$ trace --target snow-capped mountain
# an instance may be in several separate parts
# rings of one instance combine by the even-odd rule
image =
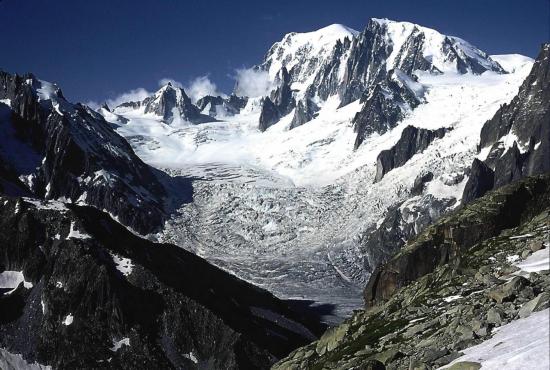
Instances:
[[[270,77],[273,82],[279,82],[279,74],[283,67],[290,72],[291,82],[291,89],[305,95],[305,93],[333,56],[335,47],[343,43],[349,43],[359,32],[345,26],[338,24],[334,24],[312,32],[302,33],[290,33],[284,36],[282,40],[274,44],[269,50],[259,68],[268,72]]]
[[[128,114],[133,111],[154,116],[159,117],[162,122],[169,124],[176,124],[182,122],[190,122],[195,124],[215,121],[212,117],[206,114],[202,114],[199,108],[191,102],[191,100],[182,88],[173,86],[171,82],[163,86],[151,96],[146,98],[142,101],[124,103],[114,108],[113,113],[124,113]]]
[[[544,45],[537,61],[518,55],[490,56],[461,39],[410,23],[371,19],[362,33],[337,24],[313,32],[287,34],[251,72],[268,76],[270,89],[262,96],[205,96],[193,103],[183,89],[168,83],[145,99],[96,110],[67,101],[57,86],[33,77],[0,73],[0,177],[0,313],[0,361],[38,360],[59,367],[135,367],[136,363],[154,368],[264,368],[317,336],[324,323],[336,324],[363,305],[363,291],[368,305],[387,305],[384,315],[361,312],[308,348],[294,352],[281,368],[323,366],[337,357],[353,367],[376,351],[394,347],[395,327],[404,338],[404,351],[434,366],[447,364],[475,339],[488,337],[495,323],[473,303],[482,289],[484,310],[499,309],[506,320],[548,306],[548,279],[535,274],[523,280],[511,306],[492,290],[510,287],[494,276],[518,282],[511,269],[518,255],[493,254],[495,245],[523,256],[547,247],[542,238],[547,232],[549,175],[525,178],[550,171],[550,73],[550,46]],[[423,321],[428,313],[433,331],[449,350],[443,354],[417,345],[414,335],[432,334],[407,320]],[[384,360],[396,368],[411,365],[413,359],[395,352]],[[458,327],[462,313],[485,320],[470,328]],[[447,306],[453,325],[443,331],[439,308]],[[469,302],[457,312],[450,309],[463,297]],[[516,182],[470,204],[474,199],[511,182]],[[524,244],[523,238],[534,238],[535,246]],[[366,342],[357,352],[357,337]]]
[[[297,103],[290,105],[291,100],[263,104],[269,118],[259,122],[262,128],[268,123],[272,124],[295,108],[293,123],[290,128],[296,127],[310,120],[328,98],[335,95],[339,97],[341,106],[348,104],[364,95],[376,95],[371,99],[380,99],[372,89],[390,78],[390,74],[400,74],[414,79],[414,74],[418,71],[426,71],[432,73],[465,73],[480,74],[486,71],[504,73],[504,69],[485,53],[467,42],[457,37],[443,35],[437,31],[406,22],[397,22],[384,19],[372,19],[364,31],[360,33],[340,25],[333,25],[313,32],[300,34],[292,33],[287,35],[270,49],[259,69],[267,71],[274,85],[280,90],[286,88],[292,90],[294,99]],[[359,133],[356,144],[360,144],[363,129],[358,129]],[[287,79],[280,78],[288,73]]]
[[[64,98],[60,89],[53,84],[36,79],[33,75],[17,76],[0,71],[0,125],[4,134],[0,140],[0,159],[7,174],[11,174],[10,184],[41,198],[62,200],[87,204],[109,212],[123,223],[142,233],[148,233],[159,227],[165,217],[164,199],[168,193],[156,174],[161,173],[142,162],[136,155],[126,140],[115,132],[102,116],[84,105],[70,103]],[[20,180],[17,185],[14,179]]]
[[[166,124],[161,117],[133,108],[127,113],[120,107],[105,116],[145,162],[170,174],[193,177],[193,203],[180,207],[158,234],[149,236],[185,247],[243,278],[287,298],[307,298],[319,303],[337,304],[333,314],[341,318],[360,304],[360,293],[374,268],[402,247],[403,243],[447,212],[459,206],[477,148],[482,127],[502,105],[510,102],[531,68],[532,60],[519,56],[489,56],[465,42],[410,23],[372,20],[360,34],[338,26],[339,31],[315,47],[307,40],[319,40],[325,29],[303,38],[294,33],[286,36],[288,53],[283,42],[276,44],[267,55],[270,62],[262,66],[273,78],[274,88],[267,97],[249,98],[237,114],[216,116],[217,121],[199,124],[184,122]],[[220,100],[205,97],[201,113],[211,112],[212,103]],[[311,64],[304,62],[315,49],[321,57]],[[335,67],[339,62],[345,72],[336,72]],[[346,104],[345,95],[354,100]]]

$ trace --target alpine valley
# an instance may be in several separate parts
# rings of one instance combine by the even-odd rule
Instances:
[[[309,33],[289,33],[271,47],[261,62],[247,72],[258,89],[247,97],[238,83],[231,95],[191,97],[178,83],[168,83],[142,100],[95,107],[69,101],[58,86],[31,75],[0,71],[0,369],[296,369],[547,369],[550,365],[550,44],[543,44],[536,60],[520,55],[489,55],[463,39],[411,23],[372,18],[361,32],[337,23]]]

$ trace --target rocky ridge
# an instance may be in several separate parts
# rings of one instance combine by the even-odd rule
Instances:
[[[503,105],[496,113],[492,119],[486,122],[482,129],[479,147],[480,151],[479,158],[475,160],[472,166],[472,174],[464,191],[463,204],[471,201],[490,189],[499,187],[527,176],[550,172],[550,111],[548,102],[550,101],[550,44],[544,44],[537,58],[529,75],[520,88],[517,96],[508,104]]]
[[[24,184],[27,191],[40,198],[64,200],[68,202],[81,202],[107,211],[126,225],[142,233],[148,233],[159,227],[166,214],[164,200],[167,195],[167,188],[160,180],[167,177],[146,164],[136,155],[127,141],[115,132],[111,125],[100,115],[84,105],[71,103],[66,100],[58,87],[50,83],[36,79],[33,75],[17,76],[0,71],[0,125],[6,134],[0,141],[0,161],[5,169]]]

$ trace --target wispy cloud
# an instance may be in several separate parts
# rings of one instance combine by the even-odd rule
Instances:
[[[273,88],[273,84],[269,77],[269,72],[257,70],[251,68],[236,69],[234,78],[236,81],[236,87],[235,92],[237,95],[246,96],[253,98],[268,95]]]
[[[219,91],[217,85],[206,75],[195,78],[184,84],[172,78],[163,78],[158,81],[159,88],[160,87],[164,86],[170,82],[174,87],[183,88],[192,101],[194,103],[201,98],[207,95],[218,96],[225,96],[227,95]],[[104,101],[112,108],[113,108],[123,103],[133,101],[141,101],[155,93],[147,90],[147,89],[140,87],[120,94],[113,98],[107,99]],[[102,105],[103,101],[99,102],[95,101],[90,101],[85,104],[96,110]]]
[[[207,95],[217,96],[220,95],[226,95],[219,91],[216,84],[210,80],[208,76],[206,75],[197,77],[190,81],[188,85],[183,88],[194,103],[199,99]]]

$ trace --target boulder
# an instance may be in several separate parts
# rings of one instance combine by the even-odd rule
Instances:
[[[499,286],[488,292],[488,297],[499,303],[511,301],[519,295],[522,290],[530,284],[529,280],[521,276],[516,276],[509,282],[503,285]]]
[[[318,354],[322,356],[327,352],[334,350],[343,340],[349,329],[349,324],[343,324],[329,329],[328,329],[318,341],[315,349]]]
[[[533,253],[538,251],[538,250],[546,248],[542,241],[538,240],[534,240],[529,243],[529,248]]]
[[[533,312],[537,312],[542,310],[548,308],[550,304],[550,294],[547,292],[543,292],[533,299],[523,305],[520,310],[518,314],[520,318],[525,318],[530,316]]]
[[[449,367],[448,370],[477,370],[481,369],[481,364],[477,362],[463,361],[465,362],[458,362]]]

